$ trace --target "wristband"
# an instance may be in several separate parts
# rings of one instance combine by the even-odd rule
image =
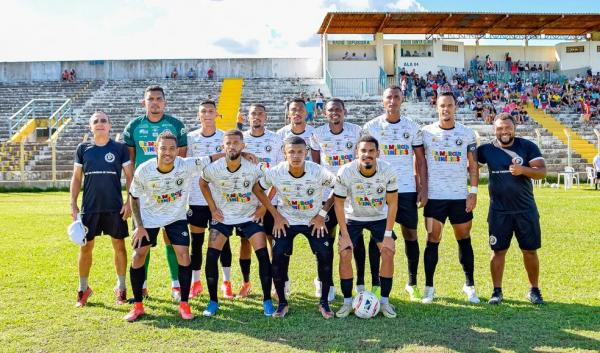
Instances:
[[[390,230],[386,230],[384,233],[384,237],[392,237],[392,231]]]
[[[470,191],[469,193],[473,194],[477,194],[478,190],[477,186],[472,186],[470,187]]]
[[[322,209],[320,211],[319,209],[318,215],[322,216],[324,218],[327,216],[328,212]]]

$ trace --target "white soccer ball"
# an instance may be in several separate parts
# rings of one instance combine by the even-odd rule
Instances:
[[[367,319],[371,318],[375,316],[379,313],[380,308],[380,304],[379,299],[376,295],[372,293],[367,291],[363,291],[354,297],[352,305],[355,315],[360,318]]]

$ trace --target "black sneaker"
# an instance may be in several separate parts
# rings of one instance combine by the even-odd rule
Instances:
[[[539,289],[534,287],[535,288],[531,288],[527,295],[528,300],[533,304],[536,305],[541,305],[545,304],[545,302]]]
[[[488,302],[488,304],[495,305],[497,305],[501,303],[503,299],[503,295],[502,290],[498,289],[494,289],[492,294]]]

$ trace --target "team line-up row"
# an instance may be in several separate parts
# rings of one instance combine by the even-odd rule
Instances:
[[[354,310],[365,309],[351,306],[354,281],[353,258],[356,266],[356,291],[363,292],[367,251],[362,237],[365,229],[371,233],[368,249],[373,289],[379,297],[380,312],[391,319],[397,315],[389,299],[393,281],[395,245],[394,223],[400,224],[408,266],[408,283],[404,286],[411,300],[430,304],[435,297],[434,276],[443,225],[448,218],[452,225],[465,278],[463,289],[469,302],[479,303],[473,276],[475,261],[469,233],[477,201],[478,165],[488,164],[490,203],[488,218],[493,289],[489,304],[501,304],[504,259],[514,233],[520,245],[530,284],[528,299],[534,304],[544,304],[538,285],[539,265],[536,251],[541,245],[541,233],[531,180],[545,177],[545,164],[537,145],[515,136],[515,122],[509,114],[500,114],[494,123],[495,141],[477,146],[474,131],[455,121],[456,101],[451,93],[441,94],[437,102],[438,121],[423,127],[400,113],[403,96],[399,87],[388,87],[382,97],[384,112],[361,127],[344,121],[346,111],[342,99],[330,99],[323,108],[327,123],[316,128],[306,124],[307,110],[303,99],[293,99],[288,108],[289,124],[274,133],[266,129],[267,113],[263,104],[251,104],[248,113],[248,131],[216,129],[216,103],[204,100],[199,106],[200,129],[188,133],[180,120],[165,114],[166,100],[161,86],[149,86],[143,95],[146,114],[130,121],[123,134],[125,145],[110,139],[110,118],[100,111],[89,117],[94,141],[78,145],[71,187],[72,218],[85,229],[79,259],[80,282],[76,306],[84,306],[92,293],[88,280],[95,235],[106,234],[112,236],[118,282],[114,292],[119,305],[127,301],[125,277],[127,258],[124,238],[128,236],[126,220],[131,213],[135,227],[132,238],[134,252],[129,270],[134,306],[124,319],[134,321],[144,315],[143,299],[146,295],[150,248],[156,245],[158,234],[163,229],[173,297],[180,302],[179,313],[184,320],[194,318],[188,301],[203,291],[201,276],[205,230],[209,230],[208,248],[205,255],[205,276],[210,299],[203,316],[214,316],[218,310],[219,260],[223,269],[223,297],[233,299],[230,272],[232,258],[229,239],[234,230],[241,240],[239,260],[243,280],[238,297],[246,297],[250,291],[251,248],[258,258],[264,315],[283,318],[289,310],[290,279],[288,273],[295,235],[304,234],[317,260],[316,293],[323,318],[346,317]],[[421,294],[417,281],[420,252],[417,236],[418,210],[422,206],[427,238],[424,254],[425,287]],[[340,285],[344,301],[335,314],[328,305],[336,297],[333,282],[333,253],[338,252]],[[129,191],[127,200],[122,203],[120,178],[123,170]],[[81,210],[77,202],[83,179],[83,198]],[[274,307],[271,291],[273,284],[278,305]]]

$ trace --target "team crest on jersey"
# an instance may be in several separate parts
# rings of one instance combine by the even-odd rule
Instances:
[[[353,143],[349,141],[349,142],[346,143],[346,148],[349,149],[353,148]]]
[[[490,235],[489,239],[489,243],[492,247],[493,246],[497,244],[497,239],[494,235]]]
[[[182,178],[180,178],[176,180],[176,184],[179,186],[183,184],[184,179]]]
[[[403,135],[403,136],[405,139],[409,139],[410,138],[410,134],[408,132],[404,132]]]
[[[217,153],[220,153],[223,149],[224,148],[220,145],[218,146],[216,146],[215,149]]]
[[[311,196],[313,195],[315,190],[313,188],[309,187],[307,190],[307,195]]]
[[[108,152],[105,156],[104,158],[106,162],[110,163],[114,162],[115,158],[114,154],[113,154],[110,152]]]
[[[272,147],[270,145],[266,145],[265,147],[265,151],[267,152],[271,152],[272,151]]]
[[[463,143],[462,139],[458,138],[455,142],[457,146],[461,146]]]
[[[243,183],[244,187],[246,187],[246,188],[250,186],[250,182],[247,180],[246,179]]]
[[[384,188],[381,186],[380,185],[377,189],[377,193],[381,194],[382,193],[384,192]]]
[[[516,157],[512,159],[513,164],[523,165],[523,158],[519,157]]]
[[[180,133],[181,135],[185,135],[186,133],[186,128],[184,127],[185,128],[181,128]]]
[[[188,236],[188,232],[187,231],[183,231],[181,234],[182,236],[187,237]]]
[[[189,217],[193,216],[193,211],[192,209],[188,209],[187,214],[188,218]]]
[[[218,222],[215,220],[211,220],[210,223],[212,225],[216,225]]]

